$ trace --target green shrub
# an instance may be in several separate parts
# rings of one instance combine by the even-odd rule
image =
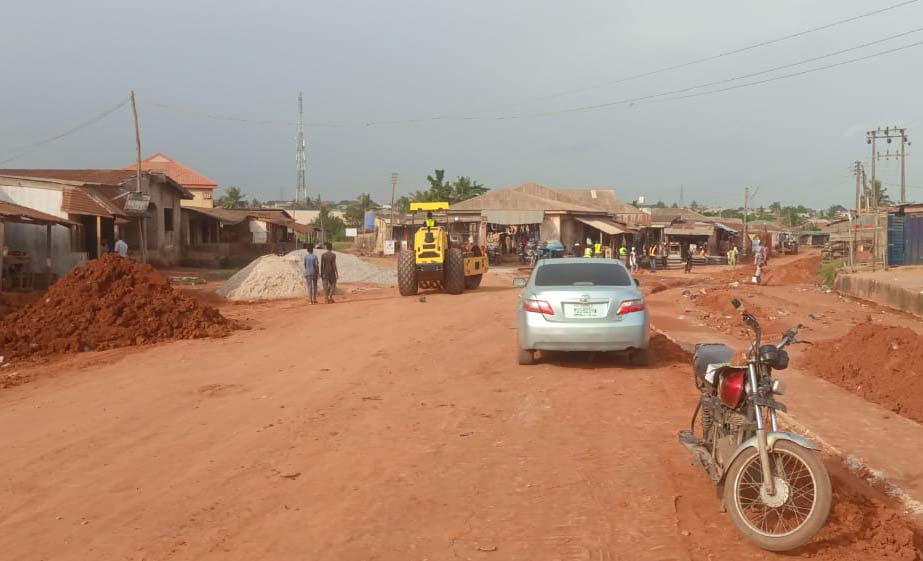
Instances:
[[[843,259],[835,259],[822,264],[818,272],[818,275],[821,279],[824,285],[828,287],[832,287],[838,271],[843,267],[844,261]]]

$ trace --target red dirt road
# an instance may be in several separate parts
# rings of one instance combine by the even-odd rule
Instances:
[[[664,358],[645,370],[602,360],[566,359],[529,367],[514,365],[515,333],[512,310],[516,291],[489,285],[463,296],[427,295],[427,302],[396,297],[393,291],[368,291],[333,306],[308,306],[300,302],[225,307],[222,312],[255,326],[224,339],[183,341],[137,350],[90,355],[28,373],[35,381],[0,392],[0,549],[4,560],[166,560],[452,560],[456,559],[641,561],[650,560],[786,559],[750,547],[719,511],[714,489],[676,440],[676,430],[687,425],[694,400],[690,369],[677,350],[660,346]],[[915,559],[914,534],[886,508],[841,487],[835,518],[817,542],[795,556],[817,559]]]

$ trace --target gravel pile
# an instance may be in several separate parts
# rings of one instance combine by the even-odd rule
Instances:
[[[337,266],[340,282],[351,282],[376,284],[386,286],[395,286],[397,282],[397,275],[395,271],[379,267],[360,258],[350,254],[337,252]],[[307,252],[303,249],[292,251],[283,258],[295,262],[303,274],[303,259]],[[319,259],[322,252],[315,251]]]
[[[303,268],[300,264],[275,255],[265,255],[255,260],[231,277],[221,286],[216,290],[217,294],[231,300],[256,300],[307,297],[307,289],[303,274]]]
[[[239,300],[243,301],[308,297],[304,275],[303,260],[307,250],[296,250],[283,257],[272,255],[262,256],[234,275],[216,290],[217,294],[231,300]],[[397,281],[395,272],[375,266],[349,254],[337,253],[337,266],[341,282],[357,282],[393,286]]]

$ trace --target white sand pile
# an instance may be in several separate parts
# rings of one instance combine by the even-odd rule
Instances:
[[[397,275],[395,271],[377,266],[351,254],[336,252],[337,269],[339,273],[339,282],[351,282],[376,284],[386,286],[397,286]],[[296,263],[302,272],[304,267],[303,262],[306,250],[302,249],[293,251],[287,254],[284,259]],[[315,254],[320,258],[322,252],[315,250]]]
[[[272,255],[265,255],[255,260],[231,277],[216,290],[217,294],[231,300],[263,300],[270,299],[303,298],[307,297],[307,287],[305,282],[303,260],[307,250],[296,250],[283,257]],[[337,267],[341,283],[358,282],[391,286],[397,285],[396,272],[376,266],[349,254],[337,253]],[[337,292],[342,293],[341,287],[337,286]]]
[[[265,255],[255,260],[231,277],[215,291],[220,295],[231,300],[253,300],[307,297],[307,288],[303,274],[303,267],[296,262],[274,255]]]

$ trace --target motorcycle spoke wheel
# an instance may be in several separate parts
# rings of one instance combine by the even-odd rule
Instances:
[[[771,494],[763,487],[763,476],[758,453],[754,448],[737,458],[727,478],[725,500],[734,521],[747,537],[766,549],[783,552],[807,543],[825,523],[830,508],[831,492],[829,477],[823,465],[813,452],[791,443],[780,440],[770,455],[775,493]]]

